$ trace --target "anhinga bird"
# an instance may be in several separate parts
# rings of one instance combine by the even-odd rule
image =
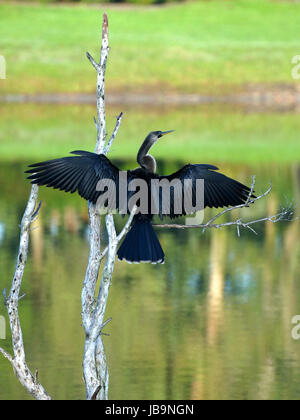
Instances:
[[[148,154],[151,147],[163,136],[173,131],[158,131],[152,132],[146,137],[137,154],[137,161],[140,167],[133,170],[127,170],[127,186],[130,181],[140,179],[144,180],[150,188],[151,180],[179,180],[185,194],[195,201],[195,183],[197,179],[204,180],[204,207],[216,208],[239,205],[245,203],[251,190],[246,186],[220,173],[214,171],[219,169],[213,165],[201,164],[188,164],[175,173],[165,176],[159,176],[156,172],[157,165],[154,157]],[[51,160],[30,165],[31,169],[25,172],[32,174],[28,177],[31,183],[54,188],[73,193],[77,191],[81,197],[95,204],[104,191],[97,190],[97,183],[105,178],[115,183],[117,192],[119,187],[119,176],[120,170],[103,154],[97,154],[85,151],[73,151],[74,156]],[[153,212],[149,205],[149,210],[146,215],[139,211],[134,217],[131,227],[118,251],[118,259],[133,263],[146,262],[164,263],[164,253],[152,226]],[[175,193],[170,192],[170,204],[168,212],[163,210],[161,191],[159,197],[159,214],[161,218],[166,215],[172,218],[188,214],[184,208],[179,214],[175,213]],[[185,180],[193,180],[188,191],[184,190]],[[126,190],[127,197],[133,196],[133,192]],[[119,201],[117,196],[116,207],[119,211]],[[180,195],[180,200],[184,201],[184,195]]]

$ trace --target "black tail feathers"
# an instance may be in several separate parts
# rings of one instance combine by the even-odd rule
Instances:
[[[160,263],[164,263],[164,253],[152,225],[150,220],[142,220],[136,219],[126,236],[118,251],[118,256],[119,260],[125,260],[130,263],[148,262],[153,264]]]

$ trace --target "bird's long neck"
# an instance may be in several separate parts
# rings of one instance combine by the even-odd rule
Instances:
[[[137,161],[141,167],[151,172],[155,173],[156,171],[156,161],[154,157],[148,153],[153,144],[150,137],[148,135],[144,141],[139,150],[137,157]]]

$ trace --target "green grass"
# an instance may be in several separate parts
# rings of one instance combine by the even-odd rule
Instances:
[[[15,92],[29,93],[50,92],[93,92],[95,88],[95,73],[85,57],[86,50],[97,57],[99,53],[100,26],[102,12],[107,11],[110,24],[110,42],[111,50],[108,67],[107,88],[111,91],[164,91],[222,93],[232,91],[247,83],[271,84],[278,83],[292,83],[291,72],[293,56],[299,53],[299,23],[300,3],[265,0],[213,0],[209,1],[199,1],[162,7],[139,8],[102,5],[96,8],[83,5],[73,7],[66,5],[22,5],[0,4],[0,54],[5,56],[7,63],[7,80],[0,80],[0,93]]]
[[[124,118],[117,138],[109,156],[114,159],[132,159],[132,166],[136,166],[134,159],[142,140],[150,131],[175,129],[176,133],[162,139],[152,150],[157,158],[189,162],[207,163],[232,162],[247,163],[300,162],[300,144],[299,140],[300,124],[299,114],[289,113],[250,113],[234,108],[212,105],[207,107],[189,107],[181,109],[159,108],[145,111],[136,107],[124,109]],[[92,120],[95,110],[93,106],[70,106],[36,105],[32,104],[16,105],[4,106],[1,112],[0,151],[1,161],[14,161],[19,160],[34,161],[63,156],[76,149],[84,149],[93,151],[95,143],[95,128]],[[108,107],[108,132],[111,133],[117,113],[122,109]]]

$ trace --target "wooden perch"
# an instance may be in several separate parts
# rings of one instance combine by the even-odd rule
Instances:
[[[86,399],[91,400],[98,399],[102,400],[108,398],[108,372],[103,344],[101,336],[103,328],[107,323],[104,319],[108,298],[109,289],[114,268],[118,244],[130,228],[136,208],[133,209],[129,218],[121,233],[117,235],[112,214],[107,214],[105,220],[108,237],[108,246],[101,252],[101,230],[100,216],[95,205],[89,202],[89,227],[90,235],[89,239],[90,247],[89,261],[82,291],[82,321],[85,333],[85,344],[83,360],[83,371],[86,388]],[[108,18],[104,13],[102,27],[102,43],[99,63],[87,52],[87,57],[97,72],[97,118],[94,118],[97,134],[95,153],[102,153],[106,155],[109,151],[118,132],[124,113],[119,113],[113,133],[107,143],[105,103],[105,81],[106,65],[109,51],[108,32]],[[96,286],[102,261],[106,256],[98,295],[96,298]]]

